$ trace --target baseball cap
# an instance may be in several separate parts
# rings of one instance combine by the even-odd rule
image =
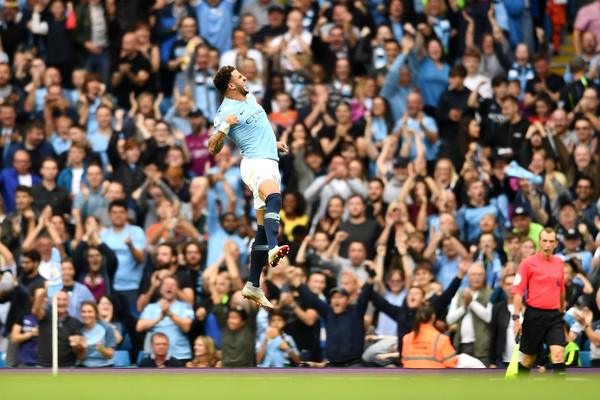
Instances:
[[[524,207],[516,207],[513,213],[513,217],[520,216],[530,216],[530,214],[526,211]]]
[[[406,168],[407,167],[409,163],[409,159],[405,157],[400,156],[396,156],[393,160],[393,166],[394,168],[398,167],[402,167]]]
[[[197,109],[195,110],[190,112],[189,115],[190,119],[192,117],[199,117],[203,118],[204,116],[203,111],[199,109]]]
[[[329,293],[330,297],[334,295],[332,294],[339,293],[345,296],[349,297],[349,293],[344,289],[338,286],[333,288],[332,288]]]
[[[560,210],[561,210],[565,207],[570,207],[574,209],[576,209],[574,204],[573,203],[569,201],[565,201],[562,205],[561,203]]]
[[[578,231],[578,230],[573,228],[568,230],[567,231],[564,236],[564,237],[565,240],[572,239],[570,240],[574,239],[578,240],[580,239],[580,235]]]
[[[305,151],[305,156],[306,156],[310,154],[315,154],[322,157],[323,155],[319,145],[315,144],[308,144]]]
[[[273,11],[278,11],[282,13],[285,13],[284,6],[278,3],[273,3],[275,4],[270,5],[268,9],[268,13],[270,13]]]

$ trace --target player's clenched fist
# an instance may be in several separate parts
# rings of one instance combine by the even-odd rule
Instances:
[[[224,120],[229,126],[234,126],[238,124],[239,123],[239,119],[237,117],[234,113],[227,115]]]

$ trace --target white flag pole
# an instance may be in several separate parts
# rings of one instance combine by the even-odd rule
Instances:
[[[57,294],[54,294],[51,301],[52,305],[52,372],[53,376],[56,376],[58,372],[58,324],[57,301]]]

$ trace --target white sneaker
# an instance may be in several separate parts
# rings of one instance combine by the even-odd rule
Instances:
[[[280,260],[287,256],[290,250],[290,248],[287,244],[282,246],[277,246],[272,249],[268,252],[268,265],[273,268],[277,267]]]
[[[260,287],[255,287],[251,282],[247,282],[243,289],[241,293],[244,298],[255,301],[258,305],[264,308],[269,311],[273,309],[274,307],[270,301],[266,297],[263,291]]]

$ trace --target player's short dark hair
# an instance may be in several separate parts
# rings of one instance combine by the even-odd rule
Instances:
[[[397,47],[401,47],[400,46],[397,40],[393,38],[388,38],[390,39],[384,39],[384,47],[387,44],[391,43],[397,46]]]
[[[42,166],[47,162],[52,162],[56,164],[58,167],[58,162],[55,157],[49,156],[43,159],[41,164]]]
[[[348,199],[348,201],[354,198],[359,198],[363,204],[364,206],[365,202],[365,199],[359,194],[355,194],[351,195]]]
[[[218,69],[213,79],[213,82],[215,86],[219,91],[224,92],[226,91],[229,81],[230,83],[232,72],[236,69],[232,66],[225,66]]]
[[[467,74],[467,72],[465,67],[461,65],[456,65],[451,68],[451,69],[449,73],[449,77],[455,77],[466,78]]]
[[[506,235],[505,241],[508,242],[509,242],[515,239],[519,239],[520,241],[520,236],[517,234],[511,231],[508,231]]]
[[[230,309],[229,309],[228,313],[229,313],[233,312],[238,314],[243,321],[247,321],[248,317],[248,314],[246,310],[244,310],[241,306],[237,306]]]
[[[594,180],[590,177],[586,175],[581,175],[583,176],[578,177],[575,182],[575,187],[581,181],[585,181],[589,182],[591,189],[595,188],[594,187]]]
[[[19,192],[26,193],[30,196],[32,196],[31,189],[30,187],[22,185],[18,185],[15,189],[15,193]]]
[[[128,209],[126,200],[121,199],[117,199],[113,201],[112,201],[109,206],[109,213],[115,207],[121,207],[125,209],[126,210]]]
[[[534,53],[532,57],[532,63],[535,63],[539,61],[543,61],[550,62],[550,57],[548,53],[543,51],[539,51],[535,53]]]
[[[36,250],[29,250],[22,253],[23,258],[28,258],[33,262],[41,262],[41,257],[40,253]]]
[[[31,131],[35,129],[39,129],[43,130],[44,128],[44,124],[39,120],[35,119],[30,121],[26,124],[26,133]]]
[[[592,125],[590,119],[585,116],[579,116],[573,121],[573,125],[574,127],[577,122],[582,121],[587,122],[590,127]]]
[[[500,75],[493,77],[491,84],[493,88],[496,87],[498,87],[503,84],[508,84],[508,79],[504,76]]]
[[[501,103],[504,103],[508,101],[513,103],[514,104],[518,106],[519,104],[519,102],[517,98],[513,96],[509,95],[506,96],[505,96],[501,99]]]
[[[378,183],[383,187],[385,187],[385,185],[382,179],[378,177],[373,177],[368,180],[368,182],[369,184],[373,182],[377,182]]]
[[[171,242],[163,242],[156,246],[157,250],[160,247],[167,247],[171,249],[171,252],[172,256],[177,256],[177,249],[175,245]]]
[[[414,270],[415,274],[417,270],[425,270],[430,273],[433,274],[433,266],[431,262],[427,260],[421,260],[416,263],[416,265]]]
[[[285,320],[285,318],[281,310],[277,309],[273,309],[269,311],[268,314],[269,321],[271,321],[272,318],[276,316],[278,316]]]
[[[168,339],[167,340],[168,343],[169,341],[168,336],[165,334],[161,332],[157,332],[153,334],[151,338],[151,343],[153,343],[155,337],[160,338]]]

